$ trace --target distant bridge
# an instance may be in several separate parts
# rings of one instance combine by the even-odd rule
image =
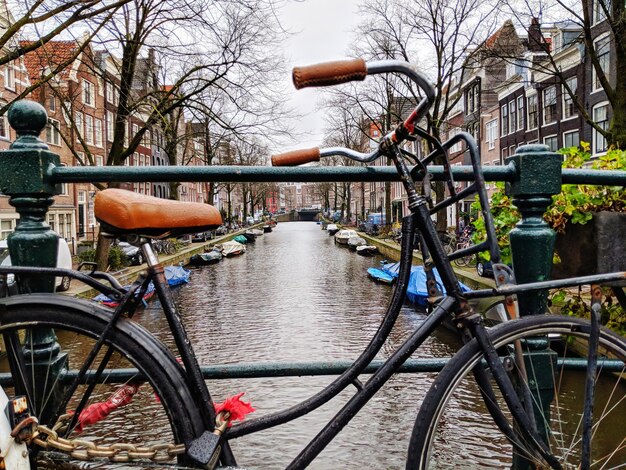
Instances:
[[[321,209],[306,208],[298,211],[298,220],[301,221],[313,221],[318,220],[318,216],[321,212]]]

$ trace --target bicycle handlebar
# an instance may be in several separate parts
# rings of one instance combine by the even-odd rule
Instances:
[[[375,61],[367,63],[362,59],[350,59],[352,60],[335,61],[294,68],[292,77],[296,89],[308,87],[329,86],[358,80],[363,81],[367,75],[386,73],[399,73],[405,75],[415,83],[425,95],[417,104],[414,110],[404,122],[388,136],[391,142],[398,143],[414,132],[416,123],[426,114],[435,97],[435,90],[433,85],[419,72],[408,63],[403,61],[387,60]],[[272,156],[272,166],[289,166],[318,161],[320,157],[335,156],[344,156],[361,163],[368,163],[377,159],[383,153],[380,148],[369,153],[357,152],[347,148],[335,147],[336,148],[298,150]]]
[[[320,150],[317,146],[313,148],[305,149],[301,149],[271,156],[271,161],[273,166],[294,166],[316,161],[319,161],[320,157]]]
[[[364,80],[368,73],[366,62],[362,59],[354,59],[350,60],[344,60],[321,63],[308,66],[294,67],[292,77],[295,88],[300,89],[308,87],[328,86],[335,85],[352,81],[360,81]]]

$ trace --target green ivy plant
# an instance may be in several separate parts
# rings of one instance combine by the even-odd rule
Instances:
[[[578,185],[568,184],[562,186],[562,192],[554,197],[552,205],[548,209],[544,218],[549,225],[557,232],[564,232],[568,223],[579,224],[585,224],[593,218],[593,213],[603,211],[626,212],[626,189],[620,186]],[[626,151],[614,149],[610,150],[604,155],[590,162],[589,144],[583,142],[580,147],[565,148],[559,151],[565,156],[563,168],[578,168],[589,167],[593,169],[610,170],[626,170]]]
[[[555,196],[544,217],[547,223],[557,232],[564,232],[568,223],[584,224],[591,220],[594,212],[605,211],[626,212],[626,190],[621,186],[575,185],[571,184],[562,186],[562,192]],[[503,183],[498,183],[491,199],[492,211],[503,263],[511,263],[511,253],[508,236],[521,217],[511,200],[506,194]],[[606,170],[626,170],[626,150],[611,149],[603,156],[591,160],[589,144],[583,142],[580,147],[563,148],[559,151],[564,157],[563,168],[586,168]],[[588,317],[590,310],[589,302],[581,293],[574,295],[558,290],[551,298],[552,305],[560,309],[563,314]],[[626,314],[618,303],[609,295],[605,295],[602,305],[602,323],[621,334],[626,333]],[[484,219],[480,217],[474,223],[476,230],[473,236],[476,243],[485,239]],[[480,214],[480,205],[475,201],[472,206],[473,212]],[[482,253],[478,256],[485,261],[489,260],[489,253]],[[559,261],[555,254],[555,262]]]

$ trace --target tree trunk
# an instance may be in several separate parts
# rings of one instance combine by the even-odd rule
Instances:
[[[104,271],[108,271],[108,258],[112,240],[109,238],[103,236],[102,233],[99,233],[96,247],[95,260],[98,266],[97,270]]]

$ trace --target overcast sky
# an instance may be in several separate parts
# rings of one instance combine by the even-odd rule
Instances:
[[[305,0],[301,2],[290,2],[282,9],[280,17],[284,27],[295,34],[284,42],[284,55],[287,61],[289,71],[296,66],[346,58],[349,46],[353,39],[352,32],[358,24],[357,10],[358,0]],[[303,116],[296,124],[296,130],[299,134],[297,142],[288,145],[284,150],[320,146],[322,142],[324,125],[322,113],[315,110],[320,94],[314,89],[304,89],[297,92],[291,83],[291,76],[289,72],[287,89],[290,107],[294,108]]]

